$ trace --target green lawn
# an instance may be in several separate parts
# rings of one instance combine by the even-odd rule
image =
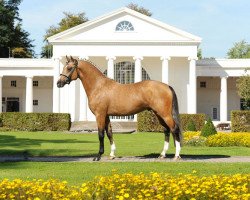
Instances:
[[[124,173],[129,172],[136,173],[145,172],[143,173],[158,172],[169,173],[175,175],[182,173],[192,173],[193,169],[197,171],[197,175],[225,174],[246,173],[250,173],[250,163],[187,163],[180,162],[160,163],[111,163],[99,162],[89,163],[67,162],[6,162],[0,164],[0,179],[7,178],[12,179],[16,178],[29,179],[40,178],[45,179],[54,178],[62,180],[66,180],[71,184],[80,184],[84,181],[89,180],[98,175],[111,175],[114,170],[120,173]],[[52,132],[5,132],[0,134],[0,155],[13,155],[26,153],[32,156],[90,156],[94,155],[98,152],[99,144],[97,134],[79,134]],[[158,156],[163,147],[163,139],[164,137],[162,133],[139,133],[135,134],[115,134],[114,138],[116,143],[117,149],[116,156]],[[197,156],[201,155],[212,156],[250,156],[250,148],[244,147],[183,147],[181,155],[192,155]],[[109,155],[110,151],[110,146],[107,137],[105,139],[105,146],[106,148],[105,155]],[[174,145],[171,141],[169,153],[171,158],[174,153]]]
[[[5,132],[0,134],[0,155],[13,155],[26,153],[26,154],[34,156],[87,156],[94,155],[98,152],[99,146],[99,142],[97,134],[78,134],[54,132]],[[134,134],[115,134],[114,137],[117,148],[116,156],[158,156],[162,150],[163,146],[164,137],[162,133],[138,133]],[[181,151],[181,155],[207,155],[230,156],[246,156],[250,155],[250,148],[244,147],[186,147],[184,146]],[[105,155],[109,155],[110,151],[110,146],[107,137],[105,139]],[[175,149],[174,148],[173,142],[171,142],[168,154],[174,154]]]

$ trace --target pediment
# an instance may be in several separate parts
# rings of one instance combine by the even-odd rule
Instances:
[[[78,42],[89,42],[93,43],[98,42],[117,42],[115,43],[124,42],[166,42],[172,42],[176,43],[181,42],[188,42],[200,44],[201,38],[171,26],[149,17],[127,8],[123,8],[108,14],[82,24],[72,28],[48,38],[48,41],[53,44],[53,43]],[[129,28],[131,26],[134,28]],[[123,22],[127,22],[123,24]],[[129,26],[125,26],[128,24]]]

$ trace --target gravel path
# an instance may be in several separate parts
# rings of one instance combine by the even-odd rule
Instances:
[[[185,155],[187,156],[183,156],[181,160],[176,161],[169,157],[167,158],[162,159],[153,157],[133,157],[135,156],[128,157],[130,156],[124,157],[118,157],[112,160],[109,159],[109,157],[102,157],[102,159],[98,162],[211,162],[215,163],[220,162],[228,163],[243,162],[250,162],[250,156],[191,156]],[[22,161],[37,162],[96,162],[94,161],[93,161],[93,157],[74,157],[56,156],[46,157],[38,156],[40,157],[20,156],[0,156],[0,162],[18,162]]]

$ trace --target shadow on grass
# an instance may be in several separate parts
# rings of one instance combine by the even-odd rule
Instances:
[[[60,140],[56,139],[57,140],[49,139],[51,140],[41,139],[20,138],[14,137],[16,136],[4,135],[0,135],[0,156],[20,156],[26,157],[31,156],[46,156],[59,155],[59,156],[63,155],[67,155],[68,153],[72,153],[80,155],[84,154],[84,150],[74,149],[63,149],[65,148],[59,149],[54,149],[52,148],[48,149],[44,149],[40,148],[42,144],[46,143],[51,144],[59,144],[63,145],[68,144],[78,144],[93,143],[97,143],[97,141],[85,141],[74,139],[64,139]]]
[[[0,135],[0,148],[9,147],[18,147],[23,148],[32,145],[36,145],[40,146],[43,143],[60,143],[64,144],[71,143],[95,143],[97,142],[89,141],[80,141],[76,139],[58,140],[47,140],[39,139],[21,138],[17,138],[14,136],[4,135]]]
[[[181,154],[181,158],[185,160],[185,159],[192,160],[201,160],[212,159],[225,158],[229,158],[232,156],[224,155],[193,155]],[[149,154],[141,156],[136,156],[139,158],[145,159],[152,158],[158,158],[159,156],[159,154],[155,153],[151,153],[153,154]],[[173,158],[174,156],[174,154],[168,154],[167,153],[166,158]]]

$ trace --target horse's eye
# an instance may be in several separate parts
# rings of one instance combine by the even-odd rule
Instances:
[[[69,71],[73,68],[71,66],[67,66],[67,68]]]

